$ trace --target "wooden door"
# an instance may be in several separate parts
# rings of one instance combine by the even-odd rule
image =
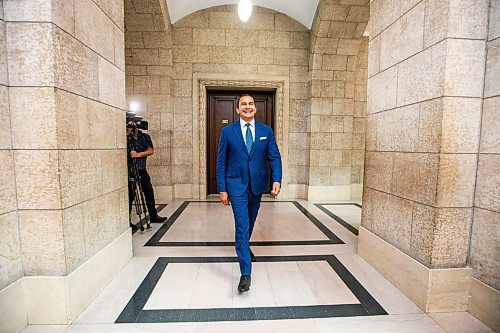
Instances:
[[[274,100],[275,92],[257,91],[225,91],[214,91],[207,91],[208,127],[207,136],[207,194],[217,194],[216,173],[217,154],[219,138],[223,127],[239,120],[239,116],[236,112],[237,103],[240,95],[244,93],[253,96],[257,111],[255,117],[256,121],[269,125],[274,129]]]

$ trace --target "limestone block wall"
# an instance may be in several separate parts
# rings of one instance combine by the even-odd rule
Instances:
[[[485,82],[482,105],[483,106],[478,164],[475,192],[474,210],[470,250],[468,263],[473,269],[473,277],[500,291],[500,264],[496,258],[500,257],[499,237],[500,233],[500,176],[498,171],[500,167],[500,135],[498,130],[500,126],[500,75],[500,4],[496,1],[490,1],[489,24],[486,46],[486,57]]]
[[[172,106],[172,84],[171,80],[172,72],[172,29],[165,1],[155,0],[150,1],[134,0],[126,0],[125,5],[125,41],[126,63],[126,93],[127,105],[135,101],[139,106],[138,115],[143,116],[145,120],[149,121],[149,133],[152,137],[155,148],[155,154],[148,158],[148,170],[152,178],[152,182],[156,189],[155,193],[157,202],[168,200],[172,195],[169,189],[172,184],[171,169],[171,152],[173,141],[174,108]]]
[[[367,38],[362,38],[371,12],[367,1],[320,1],[312,29],[310,62],[311,94],[311,111],[308,117],[308,125],[311,149],[309,171],[309,198],[313,200],[340,199],[348,199],[361,196],[361,187],[357,186],[357,190],[351,191],[351,184],[361,184],[363,176],[364,155],[367,66]]]
[[[484,70],[484,39],[488,5],[483,1],[418,1],[392,2],[375,0],[370,5],[371,15],[368,76],[367,146],[362,226],[430,268],[465,267],[468,253],[477,158]]]
[[[173,67],[172,104],[174,126],[172,141],[172,184],[193,184],[193,176],[193,157],[193,75],[212,74],[226,74],[233,77],[237,75],[242,80],[251,75],[257,75],[263,78],[271,76],[285,76],[289,78],[290,86],[289,132],[288,143],[290,157],[288,163],[288,184],[307,184],[307,172],[309,139],[307,134],[306,115],[308,109],[309,87],[307,74],[310,39],[308,29],[286,15],[262,8],[254,7],[254,13],[247,23],[241,23],[237,15],[235,5],[209,8],[189,15],[173,25]]]
[[[9,240],[11,251],[20,245],[24,276],[64,276],[68,275],[128,229],[124,118],[124,63],[123,8],[119,1],[113,2],[85,0],[79,1],[7,1],[3,2],[5,26],[5,40],[8,68],[8,94],[4,85],[0,89],[4,101],[2,115],[10,111],[10,134],[2,138],[2,147],[11,149],[2,151],[9,166],[8,182],[2,182],[2,191],[10,191],[9,200],[2,200],[2,213],[12,212],[17,204],[18,211],[10,214],[8,233],[13,240],[19,230],[18,241]],[[18,271],[7,279],[2,278],[3,285],[19,275]],[[6,84],[7,77],[2,69],[1,84]],[[17,187],[13,195],[13,178]],[[1,65],[5,70],[5,56]],[[4,105],[10,105],[10,110],[5,109]]]
[[[0,117],[2,124],[0,127],[0,157],[2,164],[0,171],[0,251],[2,254],[0,257],[0,290],[13,283],[23,276],[23,272],[21,256],[21,248],[18,224],[18,216],[16,194],[14,159],[14,152],[12,147],[10,123],[9,100],[7,52],[5,33],[5,25],[3,9],[3,1],[0,1]]]

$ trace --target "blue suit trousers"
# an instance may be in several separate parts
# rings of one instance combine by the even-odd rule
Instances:
[[[236,251],[239,261],[241,275],[251,275],[252,268],[251,264],[250,247],[249,242],[257,216],[260,205],[262,194],[254,195],[252,191],[250,184],[242,195],[234,195],[230,196],[230,200],[235,222],[235,245]]]

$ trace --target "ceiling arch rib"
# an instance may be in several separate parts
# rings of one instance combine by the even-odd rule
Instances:
[[[310,29],[311,27],[319,0],[289,0],[285,1],[281,0],[252,0],[252,5],[268,8],[287,15],[291,17]],[[200,10],[216,6],[232,4],[237,4],[240,0],[198,0],[194,1],[178,0],[164,0],[167,4],[170,15],[171,22],[174,23],[186,16]]]

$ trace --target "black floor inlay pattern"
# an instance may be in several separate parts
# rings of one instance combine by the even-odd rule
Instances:
[[[343,244],[345,243],[324,225],[305,208],[296,201],[262,201],[262,204],[271,203],[293,203],[295,207],[307,217],[309,220],[329,238],[326,240],[312,240],[306,241],[302,240],[292,241],[251,241],[250,246],[272,246],[295,245],[313,245],[336,244]],[[207,203],[220,204],[220,201],[184,201],[181,205],[149,240],[144,246],[234,246],[234,242],[218,241],[198,242],[167,242],[161,241],[162,237],[167,233],[170,228],[190,203],[202,202]]]
[[[356,235],[360,234],[359,233],[358,229],[353,226],[335,214],[325,207],[323,206],[330,205],[353,205],[357,207],[362,208],[363,207],[359,204],[355,203],[325,203],[321,204],[315,204],[315,207],[316,206],[325,213],[332,218],[351,232]]]
[[[358,316],[387,315],[387,313],[383,308],[356,279],[334,255],[321,256],[315,255],[308,256],[270,256],[258,257],[259,262],[285,262],[290,261],[294,262],[307,261],[327,261],[331,267],[360,302],[359,304],[322,305],[306,306],[257,307],[243,308],[182,309],[143,310],[145,305],[164,271],[169,263],[206,263],[237,262],[237,257],[216,257],[200,258],[178,257],[160,257],[153,266],[117,319],[114,323],[148,323],[171,322],[196,322],[258,320],[298,319]]]

